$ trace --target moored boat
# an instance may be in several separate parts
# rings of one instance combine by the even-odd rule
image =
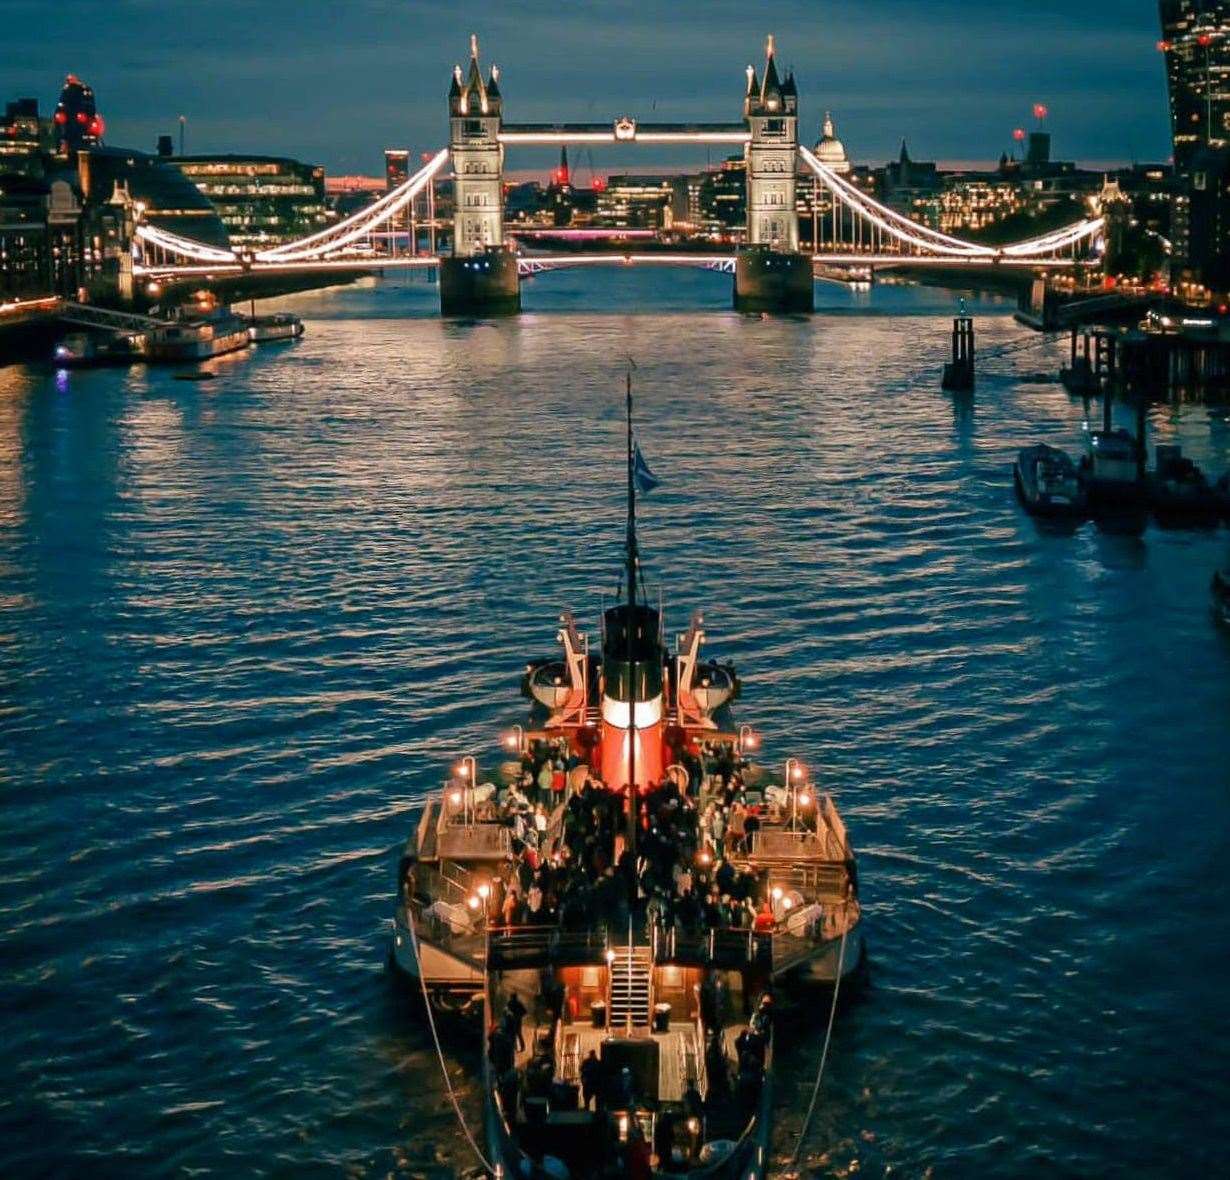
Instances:
[[[1070,517],[1084,515],[1087,509],[1087,496],[1074,464],[1064,452],[1044,444],[1021,449],[1013,465],[1014,484],[1019,497],[1025,509],[1033,515]]]
[[[1198,466],[1183,455],[1179,445],[1159,445],[1156,449],[1155,467],[1149,477],[1150,496],[1154,510],[1162,519],[1214,521],[1223,511],[1222,500],[1217,488],[1211,484]]]
[[[105,336],[85,332],[68,334],[55,346],[54,359],[56,366],[64,368],[82,368],[132,365],[145,359],[147,335],[143,332],[118,333]]]
[[[1125,429],[1118,429],[1090,431],[1086,454],[1082,457],[1079,473],[1090,503],[1095,507],[1111,509],[1139,507],[1147,500],[1147,487],[1142,475],[1136,439]]]
[[[255,343],[270,343],[297,339],[304,334],[304,324],[298,316],[285,312],[262,316],[251,315],[247,319],[250,339]]]
[[[505,1175],[590,1176],[631,1173],[731,1179],[764,1175],[772,1121],[774,992],[802,975],[835,984],[864,961],[856,864],[846,829],[831,798],[795,758],[777,772],[752,760],[760,738],[730,714],[740,683],[733,667],[700,658],[705,626],[699,613],[669,652],[661,612],[645,599],[636,539],[632,447],[629,441],[629,516],[623,593],[602,615],[600,654],[592,656],[570,613],[559,619],[561,657],[530,664],[523,686],[532,703],[526,721],[506,737],[502,759],[488,770],[467,756],[424,806],[400,860],[393,960],[437,1011],[482,1013],[488,1037],[484,1066],[484,1128],[488,1161]]]
[[[247,348],[250,343],[249,325],[244,318],[234,314],[227,308],[221,307],[203,312],[185,312],[175,319],[151,329],[147,349],[150,359],[171,362],[182,362],[206,359]]]

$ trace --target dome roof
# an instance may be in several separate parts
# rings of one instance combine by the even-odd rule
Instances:
[[[846,150],[841,140],[837,138],[831,113],[826,112],[821,132],[821,137],[815,148],[815,154],[820,161],[833,169],[849,170],[849,162]]]

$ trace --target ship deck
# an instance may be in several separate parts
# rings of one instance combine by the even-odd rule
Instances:
[[[667,1032],[653,1032],[645,1028],[634,1030],[633,1038],[657,1041],[659,1048],[658,1102],[681,1102],[689,1079],[696,1080],[703,1076],[702,1049],[693,1023],[673,1022]],[[572,1023],[561,1028],[560,1046],[557,1058],[557,1074],[564,1081],[580,1084],[580,1064],[591,1050],[601,1056],[602,1042],[620,1035],[582,1023]]]

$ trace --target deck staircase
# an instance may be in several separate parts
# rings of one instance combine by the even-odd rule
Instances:
[[[651,949],[646,946],[630,947],[614,947],[610,970],[609,1024],[612,1028],[625,1027],[648,1027],[651,1019],[651,985],[652,968]]]

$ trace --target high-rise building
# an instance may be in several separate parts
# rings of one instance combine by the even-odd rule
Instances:
[[[1159,49],[1165,53],[1176,177],[1171,216],[1172,241],[1172,281],[1184,296],[1200,300],[1210,291],[1224,294],[1230,286],[1230,0],[1159,0],[1162,34]]]
[[[409,168],[410,153],[408,149],[385,149],[384,153],[385,165],[386,191],[391,191],[407,181],[410,175]]]
[[[66,78],[53,119],[56,131],[57,146],[62,153],[70,155],[80,149],[96,146],[102,142],[105,126],[102,116],[97,112],[94,93],[91,88],[71,73]]]
[[[1203,147],[1224,148],[1230,146],[1230,0],[1159,0],[1162,34],[1159,49],[1165,54],[1175,163],[1179,172],[1185,172],[1195,154]]]

